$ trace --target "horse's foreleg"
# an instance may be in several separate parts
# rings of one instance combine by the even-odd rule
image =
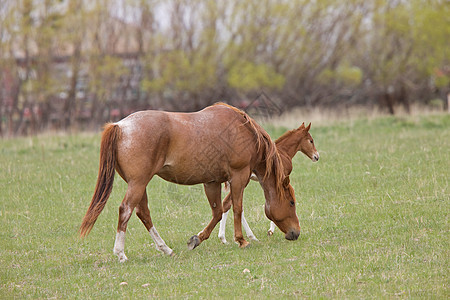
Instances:
[[[233,202],[234,224],[234,234],[235,240],[239,245],[242,249],[248,245],[248,242],[244,239],[242,231],[242,199],[243,193],[241,193],[235,197],[233,197]]]
[[[119,208],[119,217],[117,230],[113,253],[118,256],[120,262],[126,262],[127,258],[124,252],[125,236],[127,225],[128,222],[136,205],[140,202],[145,191],[145,185],[141,186],[133,186],[129,184],[126,194]]]
[[[242,221],[242,225],[245,231],[248,238],[254,241],[259,241],[254,234],[248,224],[244,216],[244,212],[242,210],[242,215],[241,217]]]
[[[249,243],[244,239],[242,231],[242,227],[243,197],[244,188],[248,184],[249,178],[248,174],[246,177],[237,175],[231,180],[231,194],[233,207],[234,219],[234,226],[235,240],[239,245],[242,248],[246,247]]]
[[[250,228],[245,218],[243,212],[242,214],[242,224],[246,233],[249,239],[256,241],[259,241],[254,234]],[[251,180],[258,181],[258,178],[253,172],[250,177]]]
[[[220,226],[218,236],[222,243],[227,244],[227,241],[225,235],[226,222],[228,214],[229,211],[222,213],[222,219],[220,222]],[[259,241],[254,234],[248,224],[244,216],[244,212],[242,211],[241,221],[244,229],[248,238],[255,241]]]
[[[232,204],[231,191],[225,198],[223,201],[223,209],[224,213],[222,215],[222,219],[220,222],[220,224],[218,236],[222,243],[226,244],[227,243],[225,235],[226,222],[229,210]],[[251,240],[258,241],[258,240],[252,231],[247,222],[244,216],[243,211],[242,214],[242,225],[246,233],[246,234]],[[254,180],[258,180],[256,176],[252,173],[250,179]]]
[[[223,244],[227,244],[227,241],[225,235],[226,222],[228,214],[229,211],[222,213],[222,218],[220,222],[218,237]]]
[[[272,220],[270,223],[270,227],[268,231],[268,235],[270,236],[273,235],[275,228],[275,224]]]
[[[144,191],[144,194],[140,202],[136,208],[136,214],[149,232],[154,242],[155,246],[157,250],[163,252],[164,254],[172,256],[173,254],[173,250],[167,246],[163,239],[159,235],[157,231],[152,222],[148,205],[148,200],[146,191]]]
[[[221,220],[223,211],[221,197],[221,183],[208,183],[204,185],[204,189],[212,210],[212,219],[208,225],[197,235],[194,235],[188,242],[188,248],[192,250],[205,240],[208,239],[212,231],[218,222]]]
[[[221,218],[218,236],[222,243],[226,244],[227,242],[225,236],[225,234],[226,222],[229,210],[231,207],[232,201],[231,197],[231,193],[228,193],[228,194],[225,198],[222,203],[223,209],[222,220]]]

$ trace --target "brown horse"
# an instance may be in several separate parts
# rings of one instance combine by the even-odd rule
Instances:
[[[292,159],[299,150],[314,162],[319,161],[319,154],[314,144],[314,141],[309,131],[311,127],[311,122],[306,128],[303,122],[299,128],[288,131],[285,133],[275,141],[276,146],[281,158],[284,167],[285,175],[289,176],[292,170]],[[220,222],[220,227],[218,237],[223,243],[227,243],[225,236],[225,226],[228,213],[232,203],[231,194],[230,192],[223,201],[223,207],[224,213]],[[242,224],[249,238],[257,241],[257,239],[250,228],[242,212]],[[274,224],[271,220],[270,228],[267,234],[272,235],[274,231]],[[252,174],[251,179],[258,181],[257,175]]]
[[[106,124],[101,141],[99,175],[92,200],[80,227],[80,237],[88,234],[105,205],[112,189],[115,169],[128,185],[125,196],[119,208],[119,217],[114,252],[121,262],[128,260],[124,252],[125,234],[128,222],[134,209],[153,239],[157,249],[170,256],[174,253],[164,242],[153,225],[148,206],[146,186],[155,174],[172,183],[191,185],[202,183],[212,210],[212,221],[197,235],[192,236],[188,243],[189,249],[193,249],[209,237],[211,232],[222,217],[221,183],[229,181],[232,198],[234,217],[234,237],[240,247],[245,247],[249,244],[243,237],[241,225],[242,204],[243,192],[253,171],[259,178],[266,198],[265,207],[266,214],[285,234],[285,239],[296,240],[301,232],[296,212],[294,191],[284,170],[281,157],[270,137],[256,122],[243,112],[231,106],[220,103],[194,113],[173,113],[157,111],[149,111],[137,112],[118,122]]]

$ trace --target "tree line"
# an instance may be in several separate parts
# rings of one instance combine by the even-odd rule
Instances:
[[[413,102],[437,104],[435,99],[444,99],[450,89],[450,56],[448,44],[450,33],[450,5],[444,0],[225,0],[0,0],[0,135],[24,134],[51,128],[96,128],[105,121],[118,119],[136,110],[152,108],[170,110],[193,111],[218,101],[224,101],[243,107],[251,103],[258,106],[258,96],[265,94],[283,110],[296,106],[324,106],[337,107],[357,105],[379,106],[393,115],[400,104],[407,112]]]

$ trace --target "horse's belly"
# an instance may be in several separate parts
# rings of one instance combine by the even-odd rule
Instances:
[[[199,165],[186,167],[180,166],[176,166],[166,165],[156,174],[165,180],[171,182],[179,184],[192,185],[201,183],[218,182],[223,182],[228,181],[229,177],[225,171],[221,168],[212,166],[208,167]]]

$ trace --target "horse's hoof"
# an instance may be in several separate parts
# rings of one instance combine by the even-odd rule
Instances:
[[[123,263],[127,261],[128,259],[124,253],[123,252],[119,254],[118,253],[118,258],[120,263]]]
[[[272,236],[273,235],[273,231],[272,230],[268,230],[267,234],[269,235],[267,236]]]
[[[239,242],[239,247],[242,248],[246,248],[250,243],[245,240]]]
[[[199,245],[200,245],[201,242],[198,236],[196,235],[195,235],[191,237],[187,244],[189,250],[193,250],[195,248]]]
[[[226,236],[219,236],[220,241],[224,244],[227,244],[228,243],[225,237]]]
[[[259,240],[253,235],[248,237],[250,238],[249,239],[253,241],[259,242]]]

